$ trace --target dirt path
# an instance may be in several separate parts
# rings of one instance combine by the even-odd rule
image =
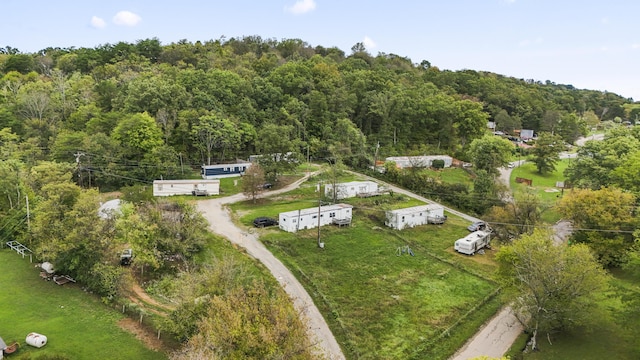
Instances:
[[[144,307],[148,310],[159,315],[166,316],[166,314],[161,311],[151,308],[145,306],[145,304],[151,305],[151,306],[168,311],[172,311],[176,308],[165,304],[163,304],[158,302],[154,299],[149,296],[137,283],[133,283],[132,288],[133,296],[128,297],[130,300]]]
[[[228,211],[222,206],[246,199],[243,194],[237,194],[229,197],[201,201],[197,201],[197,208],[209,222],[211,231],[223,236],[233,243],[245,248],[247,253],[261,262],[266,266],[291,298],[297,310],[307,318],[308,324],[308,330],[313,343],[317,344],[325,357],[332,360],[340,360],[345,358],[340,347],[322,315],[307,292],[294,276],[258,239],[257,235],[244,229],[238,228],[233,222]],[[262,195],[267,196],[289,191],[297,187],[308,178],[310,174],[284,188],[268,192]]]

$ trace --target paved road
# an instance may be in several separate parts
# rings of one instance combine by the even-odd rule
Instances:
[[[331,360],[341,360],[345,358],[340,347],[328,326],[324,318],[305,289],[294,276],[258,239],[256,234],[239,228],[232,222],[228,209],[224,209],[224,205],[247,199],[243,194],[237,194],[232,196],[208,200],[198,201],[197,208],[209,222],[211,231],[223,236],[233,243],[243,247],[249,255],[257,259],[266,266],[291,298],[298,312],[305,316],[309,327],[308,331],[313,343],[317,344],[322,355]],[[273,195],[295,189],[311,175],[306,176],[285,188],[267,192],[263,196]]]
[[[513,313],[511,307],[507,306],[500,311],[490,320],[482,326],[479,330],[450,360],[465,360],[485,355],[491,358],[501,358],[511,346],[516,339],[523,330],[522,326]]]

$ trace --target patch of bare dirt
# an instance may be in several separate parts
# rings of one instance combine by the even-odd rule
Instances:
[[[150,305],[168,312],[174,310],[175,307],[165,304],[159,302],[152,298],[136,283],[134,283],[131,289],[133,293],[129,298],[130,300],[143,307],[147,310],[154,313],[159,315],[166,316],[167,314],[163,312],[150,307],[144,305]]]
[[[141,326],[138,322],[132,319],[128,318],[124,318],[118,322],[119,327],[126,331],[131,333],[139,340],[148,348],[155,351],[162,351],[166,350],[162,341],[157,338],[157,334],[155,334]]]

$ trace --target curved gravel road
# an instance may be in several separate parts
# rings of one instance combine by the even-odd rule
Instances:
[[[295,277],[258,239],[256,234],[240,228],[235,225],[230,216],[228,209],[224,208],[224,205],[247,199],[242,193],[227,197],[198,201],[197,208],[209,222],[211,231],[225,237],[230,241],[246,249],[247,253],[258,260],[266,266],[291,298],[296,309],[307,319],[309,335],[313,343],[317,345],[325,358],[333,360],[340,360],[345,359],[341,349],[324,318],[305,289]],[[281,189],[266,192],[261,196],[267,196],[289,191],[295,188],[308,179],[313,173]]]

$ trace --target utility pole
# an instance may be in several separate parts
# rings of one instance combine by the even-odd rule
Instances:
[[[321,182],[319,182],[318,185],[318,194],[319,192],[318,199],[318,220],[317,239],[317,243],[319,248],[324,248],[324,244],[321,243],[320,228],[321,224],[320,220],[321,216],[321,194],[322,196],[321,189]]]
[[[377,164],[378,152],[380,146],[379,141],[378,141],[376,145],[376,148],[374,156],[374,163],[373,168],[374,172],[375,172],[377,168]]]
[[[181,173],[183,176],[184,172],[183,167],[183,162],[182,153],[179,153],[180,162],[181,166]]]
[[[26,204],[27,218],[27,225],[29,232],[30,230],[30,213],[29,202],[28,195],[25,196],[26,200]]]

